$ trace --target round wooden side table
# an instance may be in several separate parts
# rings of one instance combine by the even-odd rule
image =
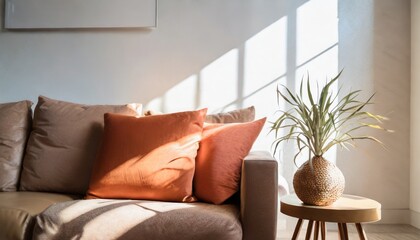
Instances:
[[[311,238],[313,225],[315,225],[313,233],[315,240],[318,239],[319,230],[321,230],[321,239],[326,240],[326,233],[325,222],[335,222],[338,226],[338,231],[340,239],[344,240],[348,239],[347,223],[354,223],[355,225],[360,239],[363,240],[367,239],[366,235],[362,227],[361,223],[374,222],[381,219],[381,204],[371,199],[352,195],[342,195],[336,202],[329,206],[318,206],[306,205],[294,195],[289,195],[281,198],[281,212],[289,216],[298,218],[299,219],[295,228],[292,239],[293,240],[297,239],[302,224],[304,220],[309,220],[305,239],[308,240]]]

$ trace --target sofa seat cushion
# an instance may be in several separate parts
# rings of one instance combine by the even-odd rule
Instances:
[[[0,192],[0,239],[8,239],[12,240],[17,239],[31,239],[32,230],[33,230],[34,217],[41,212],[54,203],[72,200],[76,199],[76,196],[72,196],[60,194],[33,192]]]
[[[51,206],[36,218],[34,233],[34,239],[133,239],[140,240],[145,239],[149,240],[158,239],[203,239],[215,239],[219,240],[230,239],[242,239],[242,229],[239,217],[239,210],[237,206],[228,204],[222,205],[215,205],[203,203],[184,203],[135,200],[89,199],[59,203]]]

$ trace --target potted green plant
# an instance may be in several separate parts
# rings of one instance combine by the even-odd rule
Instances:
[[[366,106],[370,104],[374,94],[365,101],[358,101],[360,90],[354,91],[341,95],[340,90],[335,93],[330,89],[333,83],[337,81],[343,71],[329,81],[328,81],[315,98],[311,89],[308,75],[305,88],[303,79],[301,80],[299,92],[295,94],[284,85],[284,93],[277,87],[278,102],[281,98],[290,105],[290,109],[286,111],[278,110],[282,113],[272,124],[271,131],[275,133],[275,140],[273,144],[275,154],[282,141],[293,140],[297,143],[298,150],[294,159],[295,165],[297,156],[305,149],[309,149],[309,160],[299,167],[294,176],[293,183],[296,195],[306,204],[322,206],[330,205],[340,197],[344,190],[345,181],[342,172],[331,162],[326,160],[323,156],[331,147],[338,145],[346,149],[350,146],[354,146],[354,140],[371,140],[382,144],[378,139],[368,135],[362,135],[360,130],[367,127],[389,131],[383,128],[381,124],[385,117],[365,111]],[[305,96],[308,101],[303,101]]]

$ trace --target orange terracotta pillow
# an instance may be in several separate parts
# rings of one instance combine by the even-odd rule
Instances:
[[[196,161],[196,169],[194,177],[194,195],[201,201],[217,204],[221,204],[229,198],[239,190],[239,185],[243,160],[247,155],[251,149],[253,144],[258,136],[267,118],[265,118],[251,122],[243,123],[215,124],[205,124],[202,138]]]
[[[197,151],[201,138],[203,123],[207,109],[203,110],[160,115],[139,118],[107,113],[104,118],[105,122],[103,142],[93,169],[89,189],[87,193],[87,198],[115,198],[142,199],[168,201],[190,201],[192,194],[192,185]]]

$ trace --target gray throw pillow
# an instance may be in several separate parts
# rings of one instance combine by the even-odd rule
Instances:
[[[0,104],[0,191],[16,191],[19,180],[21,165],[25,147],[31,126],[32,112],[31,107],[33,102],[27,101],[19,101],[21,102],[4,103]]]
[[[250,122],[255,120],[255,106],[251,106],[246,108],[234,110],[227,112],[208,114],[206,116],[205,122],[210,123],[239,123]],[[158,115],[163,114],[162,112],[153,110],[148,110],[144,112],[144,116]]]
[[[205,122],[210,123],[240,123],[254,121],[255,119],[255,110],[254,106],[249,106],[251,107],[244,108],[222,113],[208,114],[206,118]]]
[[[103,118],[105,113],[109,112],[135,116],[137,112],[130,105],[84,105],[55,100],[40,96],[34,113],[33,128],[30,136],[28,142],[22,170],[20,190],[54,192],[77,194],[84,195],[88,188],[92,166],[103,134]]]

